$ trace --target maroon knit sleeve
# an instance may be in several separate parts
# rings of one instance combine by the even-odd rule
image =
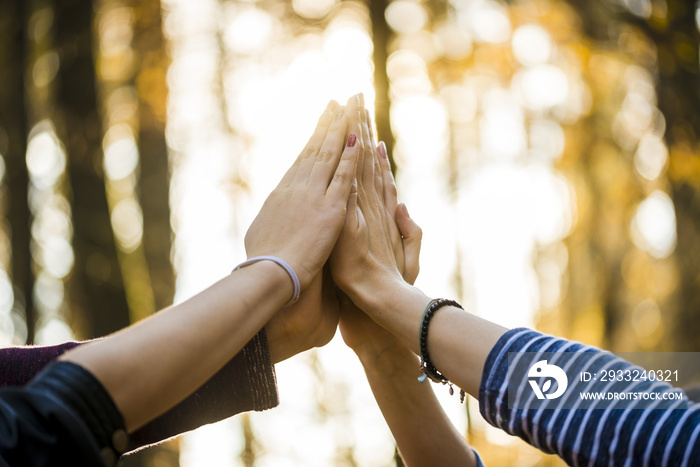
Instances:
[[[41,370],[48,364],[67,351],[81,344],[78,342],[67,342],[62,344],[50,346],[25,346],[4,348],[0,349],[0,387],[13,386],[23,386],[27,383]]]
[[[246,346],[215,375],[190,396],[161,416],[131,434],[132,445],[130,449],[138,449],[145,446],[157,443],[207,424],[223,420],[241,412],[254,410],[259,411],[277,406],[279,402],[274,367],[271,362],[266,334],[263,328]]]

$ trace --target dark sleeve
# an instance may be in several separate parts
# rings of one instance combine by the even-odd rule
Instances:
[[[156,443],[207,424],[225,419],[241,412],[253,410],[260,411],[277,406],[279,402],[274,367],[271,362],[265,330],[263,328],[227,365],[190,396],[158,418],[131,434],[132,445],[131,450]]]
[[[263,328],[228,364],[194,393],[179,404],[130,435],[129,451],[160,442],[196,428],[202,425],[219,421],[241,412],[253,410],[259,411],[275,407],[279,404],[274,367],[271,362],[266,334]],[[77,342],[69,342],[60,345],[39,347],[17,347],[0,349],[0,386],[22,386],[31,380],[42,368],[70,349],[82,344]]]
[[[11,386],[24,386],[48,364],[67,351],[82,344],[78,342],[67,342],[62,344],[49,346],[25,346],[4,348],[0,349],[0,381],[0,387]]]
[[[579,377],[584,371],[594,375],[607,370],[632,371],[642,369],[612,354],[590,346],[526,329],[515,329],[505,333],[491,351],[485,364],[479,392],[480,412],[489,423],[527,442],[545,452],[559,455],[570,465],[604,466],[613,465],[643,465],[686,466],[700,458],[700,404],[695,404],[680,390],[664,382],[648,380],[631,381],[623,380],[590,383]],[[555,397],[539,395],[528,384],[537,386],[537,374],[531,371],[543,362],[547,367],[558,366],[566,376],[563,392]]]
[[[111,465],[116,461],[118,452],[126,447],[128,440],[121,415],[109,395],[97,379],[84,368],[69,362],[57,362],[51,364],[26,386],[0,389],[0,464],[15,466],[53,466],[57,465],[88,466]]]

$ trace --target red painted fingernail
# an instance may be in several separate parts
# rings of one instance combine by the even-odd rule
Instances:
[[[354,147],[356,143],[357,138],[355,134],[351,134],[348,138],[347,147]]]
[[[380,156],[385,159],[387,158],[387,152],[385,144],[383,141],[380,141],[378,146],[377,148]]]

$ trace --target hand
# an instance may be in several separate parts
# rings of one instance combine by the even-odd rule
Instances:
[[[339,326],[344,342],[364,361],[369,361],[388,352],[393,355],[400,351],[414,359],[415,355],[393,335],[374,322],[345,296],[340,296],[340,317]],[[411,284],[416,280],[419,270],[419,258],[422,235],[422,229],[409,217],[405,204],[398,204],[396,188],[387,156],[384,144],[380,143],[376,150],[379,157],[379,166],[384,188],[382,197],[387,210],[395,213],[395,221],[402,237],[398,243],[394,237],[393,251],[401,250],[404,261],[400,269],[404,279]]]
[[[295,162],[269,196],[246,234],[245,245],[248,257],[267,255],[277,256],[287,262],[298,276],[302,290],[308,287],[326,262],[345,220],[346,208],[351,189],[360,148],[351,136],[344,145],[348,118],[346,109],[332,101],[322,115],[310,140]]]
[[[279,310],[265,327],[272,363],[277,363],[314,347],[320,347],[328,343],[334,336],[338,323],[339,307],[329,269],[324,267],[323,272],[315,277],[309,286],[301,295],[299,300],[292,305]]]
[[[345,223],[332,254],[330,263],[334,281],[349,297],[357,305],[366,310],[368,295],[382,283],[389,281],[403,283],[402,272],[405,268],[405,261],[401,237],[394,218],[397,208],[396,191],[385,150],[381,150],[377,156],[370,131],[368,112],[364,111],[360,113],[358,137],[360,150],[356,176],[358,192],[350,194]],[[419,242],[421,234],[416,234]],[[415,275],[417,274],[417,260]],[[412,237],[409,241],[415,241]]]

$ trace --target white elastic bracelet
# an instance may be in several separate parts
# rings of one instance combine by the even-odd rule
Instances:
[[[295,303],[300,297],[300,284],[297,276],[293,269],[283,260],[274,256],[257,256],[259,257],[254,257],[243,262],[234,268],[232,272],[254,263],[265,260],[273,261],[284,269],[290,277],[293,283],[293,295],[289,302],[285,306]]]

